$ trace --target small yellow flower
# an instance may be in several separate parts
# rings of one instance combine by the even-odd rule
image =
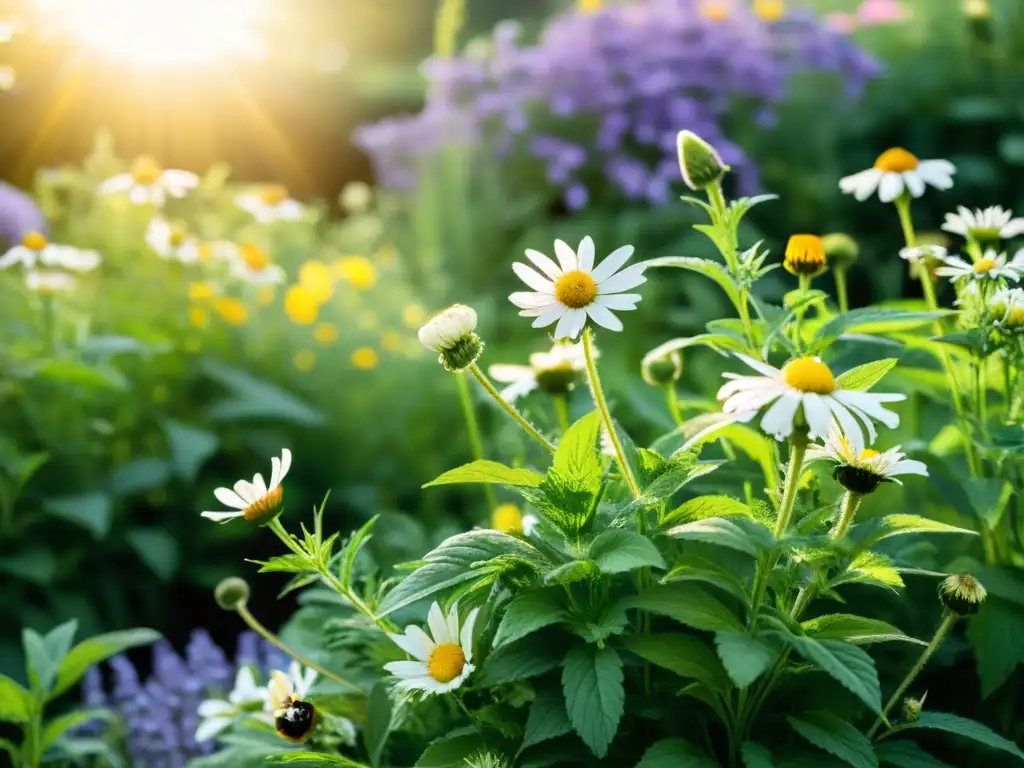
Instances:
[[[232,325],[241,325],[246,321],[248,313],[246,306],[236,298],[230,297],[219,297],[213,304],[215,311],[228,323]]]
[[[426,319],[426,312],[422,306],[416,304],[412,304],[405,307],[402,314],[403,322],[407,327],[417,329],[422,326]]]
[[[252,243],[248,243],[241,246],[238,252],[239,257],[249,269],[255,272],[260,272],[268,268],[271,264],[271,260],[268,254],[258,246]]]
[[[316,363],[316,355],[314,351],[310,349],[302,349],[297,352],[294,357],[293,362],[297,370],[304,372],[308,372],[314,368]]]
[[[197,302],[210,301],[214,296],[214,290],[208,283],[200,282],[191,282],[188,286],[188,297],[190,301]]]
[[[381,335],[381,346],[385,349],[391,352],[400,352],[403,345],[403,336],[396,331],[388,329],[383,331]]]
[[[375,368],[378,364],[379,360],[377,352],[373,349],[368,347],[362,347],[353,351],[351,358],[352,364],[358,368],[364,370],[369,370]]]
[[[299,272],[299,283],[312,295],[318,303],[323,304],[330,300],[334,291],[334,280],[331,269],[321,261],[312,260],[303,264]]]
[[[319,343],[325,345],[329,345],[337,341],[339,334],[339,330],[337,326],[331,323],[324,322],[319,324],[315,327],[313,335],[315,340]]]
[[[333,266],[334,273],[341,279],[348,281],[352,286],[360,290],[365,290],[373,286],[376,280],[376,274],[372,264],[368,259],[362,256],[347,256],[338,259]]]
[[[152,156],[147,155],[143,155],[136,158],[133,163],[130,172],[135,183],[139,185],[152,185],[159,179],[163,172],[162,168]]]
[[[725,0],[702,0],[699,10],[701,16],[706,20],[710,22],[719,23],[725,21],[729,15],[729,3]]]
[[[583,13],[592,13],[601,9],[604,4],[604,0],[577,0],[577,8]]]
[[[798,234],[790,237],[785,251],[784,264],[785,269],[795,276],[815,277],[826,270],[826,260],[825,249],[820,236],[805,234]]]
[[[269,306],[274,300],[276,293],[275,289],[271,286],[267,286],[262,288],[261,288],[257,295],[257,299],[259,306],[264,307]]]
[[[765,22],[772,23],[779,21],[783,16],[785,12],[785,5],[784,0],[754,0],[753,5],[753,10],[756,15]]]
[[[198,306],[190,306],[188,309],[188,317],[191,325],[198,328],[203,328],[207,326],[209,322],[209,314],[205,308]]]
[[[286,187],[280,184],[269,184],[260,188],[256,193],[260,200],[265,204],[269,206],[278,205],[289,198],[289,193]]]
[[[518,534],[523,534],[523,516],[517,505],[510,503],[506,503],[498,506],[492,511],[491,527],[495,530],[507,533]]]
[[[311,325],[317,320],[319,305],[314,294],[309,291],[306,287],[300,284],[291,286],[285,296],[284,307],[285,312],[292,321],[301,325]]]

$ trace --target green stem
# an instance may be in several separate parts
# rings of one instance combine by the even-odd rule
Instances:
[[[517,409],[503,398],[486,375],[477,364],[473,363],[468,369],[476,378],[481,385],[506,413],[510,416],[534,439],[550,452],[555,452],[555,446],[549,441],[519,413]]]
[[[56,325],[56,314],[53,296],[47,293],[41,295],[43,327],[43,333],[48,354],[52,356],[56,356],[58,349],[58,343]]]
[[[667,406],[674,423],[678,426],[682,424],[683,420],[680,411],[678,398],[674,383],[669,383],[664,386]]]
[[[563,434],[568,430],[571,424],[569,416],[567,398],[565,394],[554,395],[553,400],[558,422]]]
[[[807,443],[804,435],[793,435],[790,439],[790,454],[784,483],[785,485],[774,532],[775,538],[780,538],[786,531],[793,515]]]
[[[959,617],[954,613],[948,610],[929,644],[923,651],[918,660],[906,676],[883,709],[880,715],[866,734],[870,740],[886,720],[886,715],[900,699],[911,684],[943,641]]]
[[[452,57],[457,51],[458,36],[465,22],[465,12],[466,0],[442,0],[439,5],[435,17],[434,42],[434,54],[443,57]]]
[[[757,347],[754,329],[751,319],[749,307],[749,289],[746,285],[740,289],[739,296],[739,302],[737,306],[744,332],[748,342],[750,350],[756,358],[760,359],[761,355],[760,351]]]
[[[463,412],[474,459],[479,460],[485,459],[483,444],[478,423],[473,405],[468,382],[464,374],[460,372],[455,374],[456,383]],[[493,487],[485,482],[484,489],[489,509],[492,513],[497,506],[497,499]]]
[[[641,495],[641,491],[626,456],[624,448],[615,428],[605,396],[602,389],[597,369],[593,347],[592,332],[588,325],[583,334],[583,342],[587,374],[595,405],[601,416],[614,450],[617,462],[621,472],[633,495],[637,497]]]
[[[841,502],[839,519],[835,527],[831,533],[832,538],[838,540],[845,536],[852,524],[863,500],[863,494],[857,493],[847,490]]]
[[[845,313],[849,311],[846,275],[846,268],[836,267],[833,272],[837,294],[838,306],[840,313]]]

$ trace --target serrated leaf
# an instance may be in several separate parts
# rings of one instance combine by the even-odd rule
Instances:
[[[682,739],[675,738],[660,740],[647,749],[635,768],[720,768],[720,764],[711,759],[697,747]]]
[[[700,520],[714,517],[718,518],[735,516],[750,517],[750,509],[742,502],[729,496],[719,495],[707,495],[688,500],[668,513],[663,520],[663,526]]]
[[[626,601],[630,607],[669,617],[694,628],[709,631],[729,630],[742,632],[742,625],[734,613],[723,603],[695,585],[683,583],[653,586]]]
[[[598,648],[594,645],[583,645],[572,649],[566,656],[563,666],[562,682],[568,716],[575,730],[597,758],[605,757],[618,728],[624,709],[624,696],[622,662],[617,653],[610,647]]]
[[[597,564],[589,560],[576,560],[561,565],[547,573],[544,578],[545,584],[559,584],[564,585],[585,580],[598,578],[601,574]]]
[[[491,460],[477,460],[456,468],[446,471],[434,480],[424,485],[423,488],[447,484],[476,483],[499,484],[514,487],[538,487],[543,480],[543,475],[529,469],[521,468],[512,468]]]
[[[79,680],[90,667],[130,648],[147,645],[160,638],[161,634],[151,629],[138,628],[112,632],[95,636],[80,643],[71,650],[61,663],[57,671],[56,682],[50,698],[57,696]]]
[[[584,491],[594,494],[599,490],[605,463],[600,450],[601,416],[598,411],[592,411],[573,424],[558,443],[549,475],[553,473],[575,490]]]
[[[744,764],[744,768],[775,768],[771,754],[767,748],[759,744],[752,742],[744,742],[741,746],[741,755]]]
[[[983,697],[987,698],[1001,686],[1024,660],[1024,608],[990,595],[981,606],[979,612],[968,624],[967,635],[974,648]]]
[[[723,632],[716,632],[715,639],[718,655],[734,684],[741,689],[746,688],[765,672],[777,659],[779,655],[778,649],[758,637],[736,632]]]
[[[855,527],[854,532],[858,539],[859,548],[870,548],[880,541],[894,536],[918,533],[953,533],[971,535],[978,535],[975,531],[958,527],[920,516],[911,514],[898,513],[872,519]]]
[[[885,376],[899,361],[895,358],[885,358],[860,365],[845,372],[836,378],[836,385],[839,389],[868,391]]]
[[[665,564],[660,552],[650,540],[639,533],[618,529],[606,530],[594,539],[589,548],[589,556],[598,566],[602,572],[612,574],[621,573],[645,567],[665,568]]]
[[[947,764],[938,760],[926,752],[914,742],[907,740],[886,740],[874,744],[874,751],[880,761],[901,768],[953,768]]]
[[[800,718],[786,717],[796,732],[813,745],[839,758],[854,768],[878,768],[878,762],[869,739],[852,725],[833,714],[824,712],[806,714]]]
[[[545,627],[562,621],[565,617],[565,612],[558,592],[553,589],[542,589],[522,593],[508,604],[494,637],[491,647],[496,648],[515,641]]]
[[[913,723],[912,727],[939,730],[966,738],[987,746],[1010,754],[1024,761],[1024,754],[1015,743],[999,735],[986,726],[976,721],[952,714],[936,712],[927,710],[922,712],[918,720]]]
[[[0,722],[13,722],[17,723],[28,722],[34,707],[34,698],[31,693],[9,677],[0,674]]]
[[[915,328],[951,314],[951,311],[911,311],[867,307],[848,311],[836,316],[819,328],[815,336],[815,341],[819,347],[845,333],[857,332],[863,334],[882,334]]]
[[[491,651],[487,656],[476,680],[477,685],[490,686],[527,679],[543,674],[557,667],[562,661],[565,651],[565,635],[545,633],[539,634],[535,633]]]
[[[675,538],[700,541],[732,549],[756,557],[761,550],[770,548],[774,542],[771,532],[756,522],[743,520],[738,522],[725,518],[712,517],[676,526],[665,531],[665,535]]]
[[[855,556],[845,571],[830,582],[829,588],[834,588],[843,584],[852,583],[864,583],[891,588],[902,587],[904,583],[899,572],[888,557],[872,551],[864,551]]]
[[[725,690],[728,686],[725,670],[712,650],[697,637],[680,633],[656,633],[648,634],[627,635],[621,638],[621,643],[624,648],[654,665],[667,669],[682,677],[694,678],[717,690]]]
[[[372,766],[376,768],[380,765],[383,752],[392,725],[392,708],[387,686],[383,681],[377,681],[371,689],[367,698],[366,709],[366,715],[363,723],[362,734],[363,743]]]
[[[826,639],[836,639],[855,644],[865,644],[897,640],[927,646],[927,643],[907,635],[896,627],[883,621],[849,614],[827,614],[802,622],[801,626],[805,633],[819,640]]]
[[[730,572],[718,564],[695,555],[688,554],[679,557],[669,572],[660,581],[664,584],[680,581],[697,581],[710,584],[726,592],[740,601],[745,603],[748,599],[744,585]]]
[[[45,500],[43,504],[45,511],[49,514],[80,526],[90,532],[95,539],[102,539],[109,531],[112,513],[112,507],[110,497],[102,493],[96,492],[70,496],[61,497]]]
[[[572,730],[566,710],[564,696],[561,690],[544,689],[539,690],[531,706],[525,727],[525,733],[523,743],[523,748],[567,734]]]
[[[644,262],[650,267],[673,267],[680,268],[695,272],[709,278],[718,284],[725,292],[734,306],[739,306],[741,301],[738,287],[735,281],[722,264],[710,260],[692,257],[667,256],[648,260]]]
[[[881,712],[881,694],[878,676],[873,660],[864,650],[838,640],[822,640],[785,633],[775,633],[795,649],[801,656],[827,673],[862,701],[870,709],[877,714]]]

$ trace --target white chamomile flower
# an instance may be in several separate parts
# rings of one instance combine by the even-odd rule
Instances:
[[[243,479],[236,482],[233,488],[221,487],[214,491],[216,498],[225,505],[234,509],[230,511],[203,511],[201,517],[222,523],[241,516],[248,522],[259,525],[269,522],[281,509],[283,497],[283,489],[281,483],[289,470],[292,462],[291,450],[284,448],[280,458],[272,457],[272,470],[269,485],[265,483],[261,474],[257,473],[251,483]]]
[[[233,689],[226,700],[220,699],[209,699],[202,702],[197,712],[201,720],[195,735],[195,741],[202,742],[210,740],[229,727],[248,705],[257,704],[264,705],[268,695],[267,689],[257,684],[252,669],[246,665],[238,670]]]
[[[966,261],[958,257],[947,256],[943,261],[943,265],[936,269],[936,276],[948,277],[954,282],[965,278],[970,281],[976,281],[1006,279],[1016,281],[1020,280],[1020,269],[1013,265],[1006,263],[1006,256],[989,249],[983,257],[972,263]]]
[[[882,452],[867,448],[855,452],[849,440],[837,429],[833,428],[829,433],[828,438],[823,445],[813,445],[808,448],[805,459],[809,462],[823,460],[831,461],[835,466],[834,477],[845,489],[855,493],[865,494],[872,492],[883,482],[902,483],[895,476],[913,474],[928,477],[927,466],[922,462],[905,458],[905,454],[897,446]]]
[[[270,681],[266,689],[265,708],[269,713],[276,713],[288,707],[295,701],[305,699],[318,677],[316,670],[309,668],[304,668],[295,660],[290,663],[288,673],[277,670],[272,672]]]
[[[403,635],[393,634],[388,636],[416,660],[391,662],[384,665],[384,669],[401,679],[397,687],[403,691],[421,691],[426,695],[448,692],[459,688],[475,669],[472,663],[472,646],[474,627],[479,608],[470,611],[460,629],[457,604],[453,605],[447,616],[436,601],[429,610],[427,622],[430,631],[429,635],[416,625],[407,626]]]
[[[0,259],[0,270],[20,264],[30,271],[38,266],[82,272],[89,271],[97,267],[101,261],[97,251],[80,249],[72,246],[50,243],[44,235],[38,232],[32,231],[25,234],[20,244],[9,249]]]
[[[538,251],[527,249],[525,254],[540,272],[523,263],[513,263],[513,270],[533,291],[512,293],[509,300],[521,309],[520,316],[535,317],[533,327],[538,328],[557,323],[554,339],[572,339],[578,337],[589,318],[602,327],[615,331],[622,331],[622,323],[611,311],[633,310],[641,297],[638,293],[622,293],[647,281],[643,274],[647,265],[642,263],[621,269],[635,251],[632,245],[617,248],[595,268],[595,244],[589,235],[582,240],[576,252],[563,240],[556,240],[554,246],[558,264]]]
[[[200,259],[200,243],[195,237],[190,235],[184,226],[175,225],[160,217],[156,217],[150,222],[145,235],[146,242],[159,256],[165,259],[173,259],[186,264],[194,263]]]
[[[781,370],[739,353],[738,358],[762,375],[758,376],[743,376],[731,373],[724,374],[730,381],[720,388],[717,397],[723,404],[723,413],[736,415],[740,422],[751,421],[763,408],[767,408],[760,422],[761,429],[780,440],[789,437],[798,423],[806,424],[811,439],[824,439],[836,420],[854,450],[861,452],[866,444],[858,419],[862,422],[868,433],[868,444],[877,437],[873,421],[878,421],[891,428],[898,426],[899,416],[881,405],[906,399],[904,394],[885,394],[839,388],[828,366],[816,357],[801,357],[790,360]]]
[[[551,395],[563,395],[573,389],[578,373],[586,369],[585,357],[582,345],[563,342],[556,342],[548,352],[532,353],[529,357],[529,365],[495,364],[489,367],[489,374],[494,380],[508,385],[500,394],[507,402],[512,402],[538,388]]]
[[[989,301],[989,309],[996,318],[996,325],[1003,330],[1014,333],[1024,333],[1024,289],[1019,288],[1003,289],[993,294]]]
[[[31,291],[43,294],[50,294],[71,291],[77,284],[77,278],[65,272],[55,271],[31,271],[26,274],[26,285]]]
[[[130,201],[135,205],[152,204],[157,207],[163,207],[167,197],[181,198],[198,186],[199,178],[196,174],[184,170],[164,169],[150,156],[141,156],[134,161],[129,172],[112,177],[101,183],[98,190],[101,194],[128,193]]]
[[[279,284],[285,280],[285,274],[282,268],[274,263],[268,253],[260,247],[252,243],[246,243],[234,249],[229,249],[222,245],[223,254],[228,260],[232,276],[247,283],[261,286]]]
[[[257,221],[264,224],[276,221],[294,221],[302,218],[305,212],[305,206],[291,198],[287,190],[284,186],[276,184],[271,184],[258,187],[248,192],[240,194],[235,197],[235,203],[241,209],[253,215]]]
[[[947,257],[948,251],[944,246],[929,244],[919,246],[907,247],[902,248],[899,253],[901,258],[913,264],[917,264],[923,261],[943,262]]]
[[[1019,236],[1024,233],[1024,218],[1014,218],[1011,210],[1004,209],[1000,206],[971,210],[963,206],[958,206],[957,213],[947,213],[942,229],[969,239],[984,243],[990,243]]]
[[[873,167],[842,179],[838,182],[843,193],[854,195],[857,200],[864,201],[877,191],[881,202],[891,202],[902,195],[905,191],[913,197],[922,197],[927,185],[943,190],[953,187],[952,176],[956,170],[954,165],[945,159],[921,160],[906,150],[897,147],[888,149],[877,158]]]

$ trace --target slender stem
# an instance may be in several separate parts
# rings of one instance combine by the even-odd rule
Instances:
[[[987,442],[989,438],[987,423],[988,421],[988,409],[987,407],[988,395],[987,371],[985,362],[980,355],[976,355],[976,394],[978,413],[979,426],[983,437]]]
[[[746,338],[747,338],[750,350],[757,358],[761,357],[760,351],[757,347],[754,329],[751,320],[750,312],[748,304],[749,300],[749,289],[746,285],[740,289],[739,296],[739,303],[737,307]]]
[[[512,417],[526,432],[546,449],[551,452],[555,452],[555,446],[549,441],[519,413],[517,409],[503,398],[486,375],[474,362],[468,369],[476,378],[481,385],[508,415]]]
[[[851,526],[862,502],[863,498],[863,494],[857,493],[847,490],[842,499],[840,506],[840,512],[839,519],[835,527],[831,533],[832,538],[837,540],[843,538]]]
[[[478,423],[473,405],[468,382],[464,373],[455,373],[455,378],[473,455],[475,460],[481,460],[485,459],[483,444]],[[489,508],[492,512],[497,506],[497,499],[493,487],[488,483],[483,484]]]
[[[244,603],[239,603],[235,609],[238,614],[248,626],[276,647],[305,666],[313,669],[322,675],[339,683],[355,691],[364,692],[362,688],[350,681],[326,669],[307,657],[295,651],[287,646],[255,618]]]
[[[803,611],[814,597],[814,590],[809,586],[805,586],[800,589],[790,614],[793,619],[798,619]]]
[[[683,421],[680,411],[677,393],[675,388],[675,384],[670,382],[664,386],[667,406],[674,423],[677,425],[682,425]]]
[[[867,737],[871,739],[886,719],[887,714],[903,695],[940,645],[959,617],[951,611],[947,611],[943,619],[928,646],[923,650],[921,655],[887,703],[878,718],[867,733]]]
[[[641,491],[628,461],[621,441],[614,426],[609,408],[601,386],[594,355],[592,335],[592,330],[588,327],[584,330],[583,342],[587,373],[588,379],[595,404],[601,416],[614,450],[617,462],[621,472],[633,495],[637,497],[641,495]]]
[[[783,535],[791,522],[796,500],[801,472],[807,445],[806,438],[802,435],[798,436],[794,435],[790,440],[790,454],[784,484],[783,495],[778,514],[774,535],[777,539]]]
[[[806,304],[802,303],[796,310],[794,326],[794,343],[798,351],[802,350],[804,345],[803,336],[803,322],[806,311]],[[811,280],[810,276],[804,275],[799,275],[799,290],[802,294],[806,294],[810,289]]]
[[[553,400],[558,422],[563,434],[568,430],[571,424],[569,416],[567,398],[565,394],[554,395]]]
[[[845,313],[849,311],[846,275],[846,268],[837,267],[833,272],[837,295],[838,305],[840,313]]]

